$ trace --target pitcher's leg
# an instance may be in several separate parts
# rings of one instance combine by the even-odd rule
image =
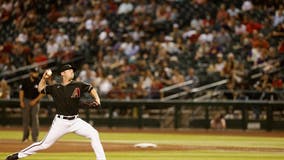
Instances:
[[[40,108],[39,104],[36,105],[31,108],[31,112],[32,128],[32,138],[33,142],[37,142],[38,141],[39,129],[39,121],[38,116],[39,108]]]
[[[18,157],[21,158],[23,158],[36,153],[37,151],[46,149],[50,147],[51,145],[55,143],[57,139],[58,139],[69,131],[65,128],[67,128],[63,121],[59,119],[55,118],[51,127],[45,138],[42,141],[34,143],[28,147],[22,150],[18,153]]]
[[[88,123],[79,118],[77,118],[76,121],[72,127],[73,128],[75,133],[77,134],[85,137],[91,139],[91,144],[94,151],[96,155],[96,159],[99,160],[106,160],[106,158],[104,150],[100,140],[98,131],[94,128]]]

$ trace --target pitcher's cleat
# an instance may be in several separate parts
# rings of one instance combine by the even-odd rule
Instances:
[[[10,155],[5,159],[8,160],[15,160],[19,159],[18,154],[19,153],[15,153]]]

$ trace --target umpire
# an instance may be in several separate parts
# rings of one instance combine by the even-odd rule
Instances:
[[[19,85],[20,90],[19,92],[20,106],[22,110],[22,115],[23,135],[22,142],[27,142],[29,138],[30,132],[29,127],[31,123],[32,138],[33,143],[34,142],[38,141],[39,129],[39,121],[38,114],[40,106],[39,103],[40,99],[44,96],[43,94],[39,94],[37,88],[38,90],[38,84],[40,80],[39,75],[39,69],[37,68],[32,68],[29,73],[29,77],[26,79],[22,80],[20,86]]]

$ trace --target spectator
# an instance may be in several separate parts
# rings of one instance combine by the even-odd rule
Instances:
[[[276,27],[277,25],[282,23],[283,21],[284,23],[284,12],[283,5],[280,5],[279,8],[275,13],[273,20],[273,26]]]
[[[143,84],[142,78],[139,78],[139,79],[138,83],[133,84],[134,93],[132,97],[132,99],[143,99],[147,97],[147,91],[143,87],[142,83]]]
[[[218,114],[220,113],[216,114],[212,120],[210,122],[211,128],[214,129],[226,129],[227,125],[226,127],[226,121],[223,114]]]
[[[247,76],[247,72],[244,66],[244,64],[237,61],[236,64],[237,62],[236,66],[233,71],[232,76],[233,79],[238,85],[243,83],[244,82],[244,78]]]
[[[273,29],[272,34],[273,38],[278,39],[278,40],[284,37],[284,22],[276,26],[274,30]]]
[[[112,89],[113,87],[113,83],[114,79],[112,75],[109,75],[105,78],[104,78],[100,84],[99,89],[99,91],[102,97],[107,97],[109,93]]]
[[[221,74],[221,76],[229,78],[232,77],[233,73],[233,70],[236,68],[237,62],[235,59],[235,57],[233,53],[229,53],[227,56],[227,60],[226,60],[224,68]]]
[[[68,41],[67,42],[69,41],[69,37],[68,34],[66,34],[64,29],[62,28],[61,27],[58,31],[58,32],[55,33],[55,41],[59,46],[60,50],[61,49],[64,47],[65,47],[66,43],[64,42]]]
[[[188,27],[188,29],[187,27],[182,35],[183,38],[185,39],[189,38],[189,39],[193,36],[198,34],[198,32],[195,28],[194,30],[195,27]]]
[[[284,85],[283,87],[283,80],[280,78],[279,74],[275,74],[272,79],[272,87],[276,89],[274,90],[279,90],[283,89]]]
[[[188,68],[186,77],[185,78],[186,81],[188,81],[192,80],[193,82],[191,85],[192,88],[197,87],[199,84],[199,78],[196,76],[194,68],[190,68],[192,67]]]
[[[174,40],[173,37],[169,36],[165,36],[164,40],[166,41],[162,43],[161,42],[161,47],[168,53],[173,54],[177,54],[181,53],[181,51],[177,44],[172,40]]]
[[[265,38],[263,34],[259,33],[256,31],[253,33],[253,38],[251,39],[251,43],[253,48],[258,48],[256,47],[268,49],[270,47],[268,42]]]
[[[80,72],[78,78],[77,76],[77,81],[80,81],[88,83],[92,85],[93,86],[95,86],[95,79],[96,75],[95,71],[90,68],[89,64],[85,63],[87,64],[83,64],[82,67],[81,71]]]
[[[51,10],[50,11],[47,15],[48,20],[51,22],[56,22],[57,20],[61,15],[61,14],[57,9],[55,4],[52,4],[51,6]]]
[[[244,12],[249,11],[253,9],[253,3],[249,0],[245,0],[247,1],[243,1],[242,7],[242,11],[246,11]]]
[[[173,8],[169,5],[167,4],[169,3],[164,3],[160,5],[159,5],[156,10],[156,18],[155,22],[158,23],[162,23],[167,21],[170,20],[172,9]]]
[[[212,42],[214,37],[212,33],[209,29],[210,28],[205,28],[205,29],[204,33],[201,34],[198,39],[199,43],[203,43],[206,42],[211,43]]]
[[[107,98],[116,99],[125,100],[127,96],[127,94],[125,90],[126,90],[126,86],[122,83],[118,83],[120,84],[115,84],[113,88],[111,88],[111,89],[108,93],[108,94]]]
[[[185,81],[185,79],[183,75],[178,69],[174,69],[172,73],[172,80],[173,84],[176,84],[181,83]]]
[[[133,11],[134,7],[132,3],[130,2],[128,1],[130,0],[123,0],[123,1],[119,6],[117,12],[117,14],[127,14]]]
[[[46,49],[48,57],[49,58],[54,58],[57,54],[59,51],[60,45],[57,43],[56,42],[54,38],[52,36],[46,44]]]
[[[27,29],[23,29],[23,30],[18,36],[15,40],[17,42],[19,42],[23,44],[27,43],[29,37],[28,36]]]
[[[222,53],[218,53],[217,56],[217,61],[215,65],[215,71],[217,71],[220,75],[224,69],[225,65],[225,61],[223,59],[223,54]]]
[[[201,58],[207,56],[209,54],[210,50],[210,44],[205,42],[202,42],[198,47],[198,48],[195,55],[194,59],[197,61]]]
[[[131,37],[128,34],[125,42],[121,44],[120,49],[128,58],[135,55],[139,50],[139,45],[137,43],[133,42]]]
[[[99,90],[100,85],[102,82],[104,78],[104,74],[102,68],[97,68],[95,72],[95,76],[96,74],[94,81],[94,87],[98,89],[96,90]]]
[[[278,49],[278,53],[284,55],[284,41],[283,39],[280,43],[279,41]]]
[[[231,38],[228,32],[223,28],[221,28],[221,29],[217,34],[215,38],[214,36],[214,39],[218,46],[230,47],[229,46],[230,43],[231,45]]]
[[[145,14],[146,13],[147,5],[146,1],[145,0],[141,0],[139,1],[138,2],[138,3],[134,10],[134,15],[141,14]]]
[[[249,17],[245,17],[244,23],[246,26],[246,31],[250,34],[254,33],[253,32],[261,30],[263,27],[263,25],[259,22],[255,21],[254,19]]]
[[[143,30],[142,28],[141,30],[141,28],[137,26],[135,27],[133,32],[130,32],[130,35],[134,41],[139,42],[142,38],[142,36],[143,38],[145,34]]]
[[[209,27],[213,27],[215,22],[214,23],[214,18],[213,20],[210,14],[207,14],[206,17],[201,20],[201,22],[200,22],[202,27],[205,28]]]
[[[0,66],[0,70],[3,74],[3,72],[12,72],[16,70],[16,68],[11,61],[11,58],[8,53],[4,52],[1,54],[0,62],[1,62],[0,64],[1,68]]]
[[[106,20],[101,14],[98,14],[93,16],[85,22],[85,28],[90,31],[92,32],[96,30],[100,30],[106,28],[108,24],[107,18]]]
[[[217,13],[216,19],[217,17],[216,21],[217,19],[217,22],[222,22],[226,20],[229,16],[229,14],[227,13],[225,4],[221,4],[221,5]]]
[[[162,83],[159,79],[158,77],[154,77],[151,83],[150,93],[151,99],[158,99],[162,98],[160,96],[160,89],[161,89],[163,88],[163,84]]]
[[[193,15],[193,17],[190,22],[190,27],[194,29],[200,29],[202,25],[200,18],[196,15]]]
[[[193,2],[199,5],[205,5],[207,2],[207,0],[193,0]]]
[[[228,13],[230,17],[238,17],[238,16],[240,12],[241,11],[237,8],[236,8],[234,4],[231,4],[229,9],[227,10],[227,14]]]
[[[1,12],[0,17],[0,22],[3,23],[9,20],[12,12],[13,6],[13,2],[8,0],[4,0],[2,3],[1,7],[0,8],[0,14]]]
[[[59,59],[64,61],[68,61],[72,59],[72,58],[75,54],[75,48],[71,43],[69,39],[65,39],[61,45],[60,49],[60,53],[59,51],[57,56],[58,58]]]
[[[48,57],[46,56],[38,43],[35,43],[33,51],[33,58],[32,63],[39,63],[46,62],[48,61]]]
[[[243,24],[239,21],[237,21],[234,29],[235,30],[235,34],[238,35],[246,34],[247,32],[246,27],[247,26]]]
[[[142,83],[142,88],[144,88],[147,92],[147,94],[150,98],[151,91],[151,87],[153,82],[153,78],[154,79],[152,74],[150,70],[146,70],[144,73],[144,74],[141,75],[143,76]]]
[[[111,48],[107,48],[106,53],[103,59],[102,66],[103,68],[107,69],[111,69],[111,70],[122,65],[122,62],[120,60],[119,55],[115,54],[115,53]]]
[[[10,99],[11,89],[6,80],[4,79],[3,78],[0,82],[0,99]]]

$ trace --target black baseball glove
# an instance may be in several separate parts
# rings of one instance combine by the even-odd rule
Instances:
[[[85,102],[81,102],[82,107],[83,106],[86,106],[92,108],[97,108],[97,109],[101,108],[101,105],[99,104],[95,101],[83,101]]]

